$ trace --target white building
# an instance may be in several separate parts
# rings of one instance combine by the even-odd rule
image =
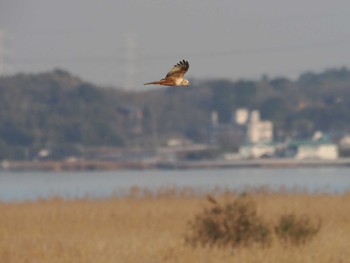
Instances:
[[[251,112],[249,121],[247,127],[247,138],[250,143],[268,143],[272,142],[273,138],[273,125],[271,121],[261,121],[260,119],[260,115],[259,111],[255,111],[257,110]]]
[[[219,120],[218,113],[216,111],[212,111],[211,114],[211,124],[213,128],[217,128],[219,125]]]
[[[254,144],[250,145],[244,145],[239,148],[239,155],[243,158],[260,158],[266,156],[272,156],[275,152],[276,149],[275,146],[268,144]]]
[[[326,143],[309,143],[305,144],[300,144],[297,148],[297,152],[295,156],[296,159],[315,159],[332,160],[337,159],[339,156],[338,151],[338,147],[336,144]]]
[[[245,125],[247,122],[249,118],[249,113],[248,109],[244,108],[240,108],[235,111],[235,120],[234,120],[236,124],[241,125]]]
[[[339,143],[339,147],[342,149],[350,149],[350,135],[346,135],[340,139]]]

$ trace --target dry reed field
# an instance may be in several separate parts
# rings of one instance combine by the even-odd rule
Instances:
[[[206,207],[211,206],[205,196],[197,196],[189,194],[176,194],[169,192],[155,196],[147,195],[141,198],[133,196],[122,198],[112,198],[100,200],[65,200],[58,198],[18,203],[0,203],[0,262],[8,263],[15,262],[75,262],[102,262],[146,262],[237,262],[254,263],[258,262],[289,263],[303,262],[332,263],[350,262],[350,194],[332,194],[281,193],[257,192],[249,194],[256,204],[258,214],[272,224],[284,213],[304,214],[322,220],[322,227],[315,238],[301,246],[284,245],[274,237],[269,247],[253,246],[234,248],[209,247],[203,246],[193,247],[185,243],[185,236],[191,220]],[[234,198],[234,194],[215,194],[216,201],[223,202]]]

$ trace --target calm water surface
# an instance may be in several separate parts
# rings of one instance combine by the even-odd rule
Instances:
[[[336,193],[341,193],[350,190],[350,168],[344,167],[323,168],[293,168],[269,169],[263,168],[227,169],[189,170],[157,170],[131,171],[127,170],[111,171],[77,172],[18,172],[0,171],[0,201],[14,201],[33,200],[39,198],[47,198],[54,195],[70,198],[84,197],[88,196],[92,198],[107,197],[113,195],[124,195],[128,193],[131,187],[136,186],[154,191],[161,188],[181,187],[189,187],[199,191],[209,191],[216,188],[242,191],[248,188],[268,187],[272,190],[278,190],[282,187],[288,190],[300,189],[312,192],[316,191]]]

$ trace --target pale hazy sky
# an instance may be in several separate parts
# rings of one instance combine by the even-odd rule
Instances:
[[[0,70],[6,74],[21,72],[30,73],[46,71],[56,68],[64,69],[86,80],[97,84],[119,86],[128,85],[136,89],[143,89],[143,83],[162,78],[175,63],[182,59],[187,59],[190,63],[190,71],[185,75],[196,79],[209,78],[226,78],[234,80],[241,78],[259,78],[266,73],[269,77],[284,76],[292,78],[307,70],[318,72],[331,67],[350,66],[350,1],[346,0],[223,0],[218,1],[210,0],[132,0],[128,1],[94,0],[0,0]]]

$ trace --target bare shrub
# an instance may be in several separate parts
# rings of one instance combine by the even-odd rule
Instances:
[[[207,200],[211,203],[211,207],[203,209],[204,211],[195,216],[194,220],[189,222],[189,230],[185,239],[187,243],[193,246],[201,245],[202,246],[228,246],[232,247],[245,246],[249,246],[253,244],[259,244],[265,246],[270,244],[271,240],[271,231],[268,225],[257,215],[256,209],[256,205],[248,196],[243,195],[231,202],[224,204],[220,204],[215,198],[208,196]]]
[[[316,221],[312,221],[309,217],[305,215],[301,216],[297,216],[293,214],[282,215],[276,227],[275,228],[275,232],[280,241],[285,244],[302,245],[311,240],[319,231],[321,227],[321,220]]]

